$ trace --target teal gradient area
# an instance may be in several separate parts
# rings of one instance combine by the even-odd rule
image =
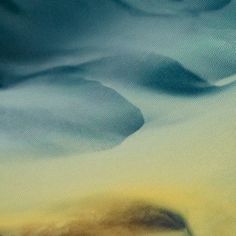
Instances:
[[[185,236],[236,236],[236,187],[236,118],[236,0],[64,0],[1,0],[0,5],[0,236]]]
[[[58,157],[74,153],[81,153],[91,151],[96,151],[110,148],[120,143],[143,125],[143,117],[139,109],[134,106],[114,90],[101,85],[99,82],[87,81],[78,77],[74,78],[68,74],[60,75],[54,73],[53,75],[47,74],[35,81],[20,85],[14,88],[7,89],[0,93],[1,100],[0,105],[0,125],[1,133],[0,137],[1,154],[1,158],[7,159],[12,157],[16,157],[20,158],[34,156],[39,158],[48,157]]]

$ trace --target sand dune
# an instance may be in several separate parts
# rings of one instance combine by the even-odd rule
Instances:
[[[99,204],[104,204],[104,202],[99,202],[95,197],[92,206],[87,203],[87,211],[83,206],[83,210],[78,212],[77,217],[62,224],[26,225],[21,229],[18,230],[22,236],[28,236],[35,235],[44,236],[48,235],[52,236],[56,235],[73,236],[92,235],[90,236],[105,235],[119,235],[121,234],[125,236],[138,235],[161,235],[165,236],[172,235],[185,235],[191,236],[193,235],[189,226],[185,219],[178,213],[155,205],[155,204],[148,202],[140,201],[133,199],[133,201],[122,199],[118,200],[106,199],[106,208],[99,207]],[[91,208],[93,213],[90,214]],[[12,232],[13,236],[14,232]]]
[[[66,74],[63,75],[54,73],[46,75],[36,80],[5,90],[0,90],[0,126],[1,132],[0,137],[1,159],[19,155],[21,159],[24,156],[62,156],[66,154],[77,153],[100,150],[110,148],[120,143],[143,125],[143,118],[139,109],[134,106],[114,90],[104,86],[97,82],[88,81],[80,78],[75,78]]]
[[[0,5],[0,205],[0,235],[7,236],[149,236],[159,235],[234,236],[236,232],[235,226],[236,206],[235,130],[236,102],[235,98],[236,49],[235,44],[236,0],[81,0],[1,0]]]

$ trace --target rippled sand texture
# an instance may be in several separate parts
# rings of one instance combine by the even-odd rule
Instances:
[[[236,236],[236,193],[235,188],[236,174],[236,95],[236,0],[49,0],[0,0],[0,236],[7,236],[152,236],[156,235],[165,236],[192,235],[199,236]]]

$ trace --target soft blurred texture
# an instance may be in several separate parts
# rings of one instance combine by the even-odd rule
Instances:
[[[236,174],[236,120],[236,0],[49,0],[1,0],[0,7],[0,235],[24,236],[62,236],[161,235],[232,236],[236,234],[236,193],[235,188]]]

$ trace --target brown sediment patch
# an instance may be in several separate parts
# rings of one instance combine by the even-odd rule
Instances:
[[[121,202],[114,202],[114,205],[110,204],[107,204],[107,209],[92,209],[90,208],[82,214],[76,219],[69,221],[61,225],[55,223],[42,225],[30,225],[23,228],[20,231],[17,235],[26,236],[112,236],[121,235],[125,236],[144,235],[151,233],[179,231],[183,231],[187,232],[191,235],[188,224],[187,224],[185,219],[179,214],[173,211],[153,205],[152,203],[140,201],[133,201],[122,204]]]
[[[33,219],[28,216],[24,221],[13,229],[12,224],[0,232],[3,236],[145,236],[183,235],[187,236],[192,235],[199,235],[206,236],[210,235],[221,236],[231,235],[235,231],[234,222],[234,213],[233,204],[224,204],[218,196],[220,194],[214,194],[214,199],[209,196],[208,201],[206,198],[207,190],[202,196],[203,190],[198,189],[193,195],[189,194],[180,194],[172,188],[172,192],[165,190],[159,191],[155,194],[156,190],[138,189],[136,192],[130,188],[131,193],[123,188],[123,191],[120,189],[112,195],[110,190],[108,194],[93,194],[84,198],[76,198],[48,207],[45,206],[45,210],[39,214],[31,213]],[[19,216],[19,220],[23,217]]]

